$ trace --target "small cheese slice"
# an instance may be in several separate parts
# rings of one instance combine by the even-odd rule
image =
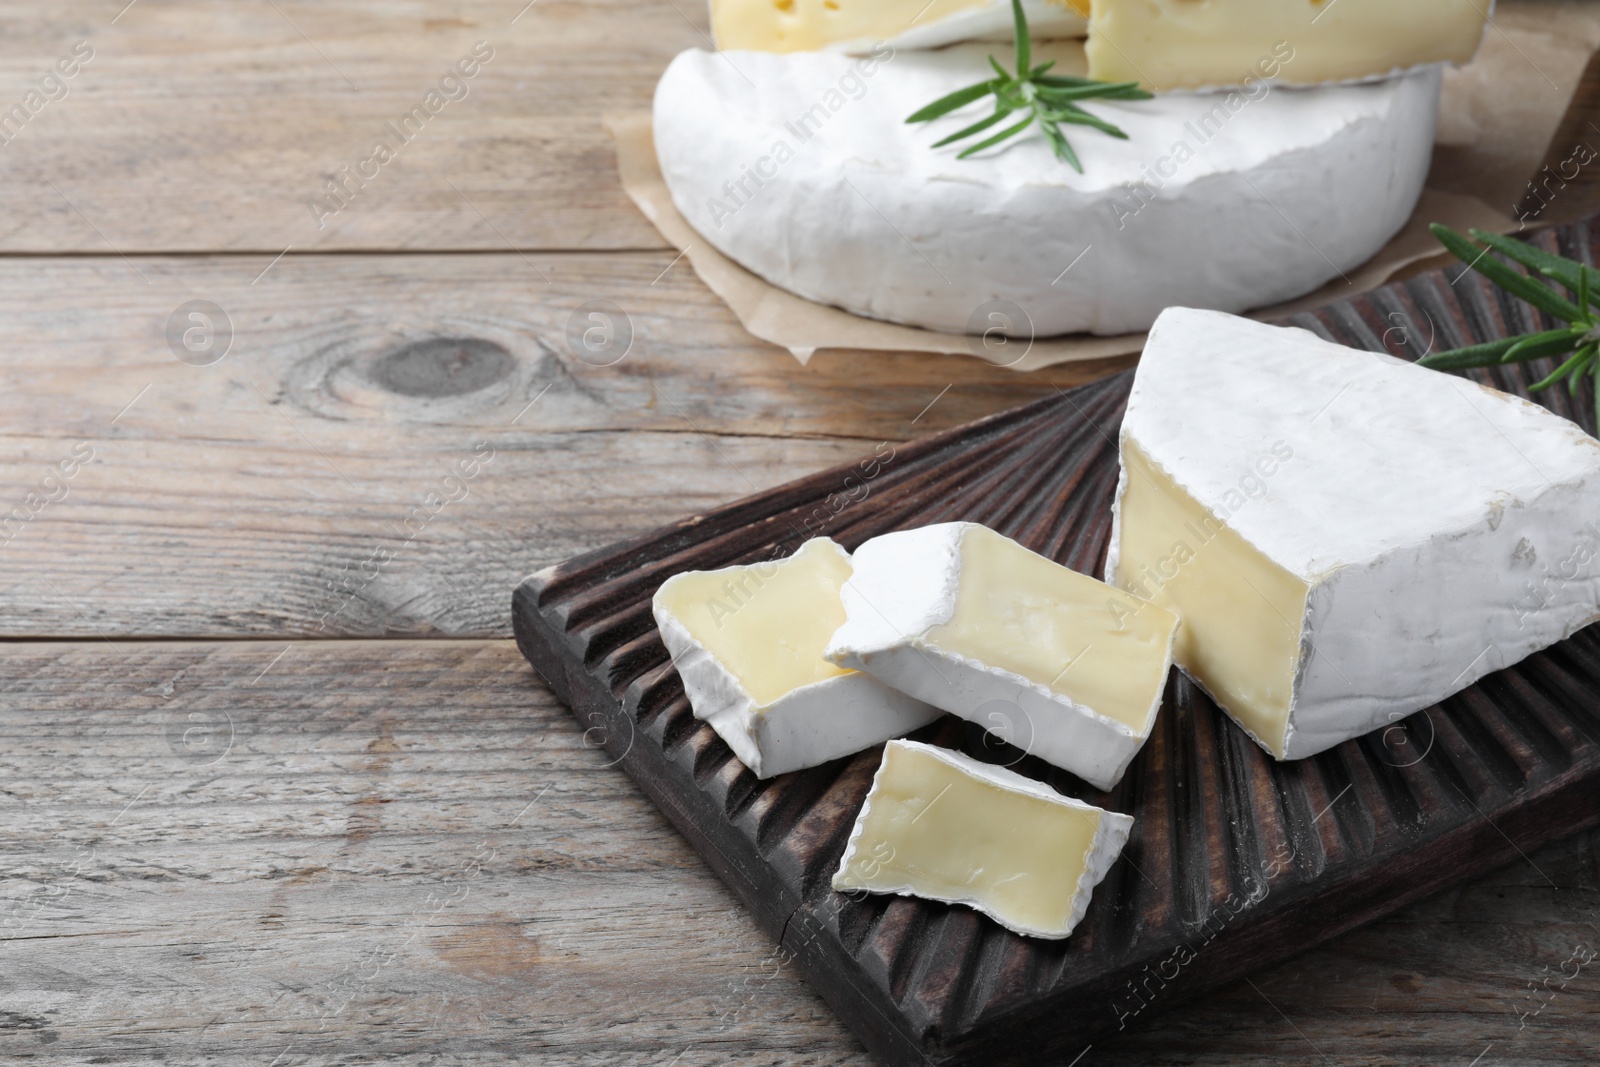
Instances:
[[[869,540],[855,554],[855,572],[841,593],[847,618],[825,652],[832,661],[867,672],[927,703],[985,726],[1009,742],[1106,790],[1116,783],[1151,732],[1170,666],[1177,619],[1171,612],[1064,567],[979,524],[958,522],[893,533]]]
[[[860,52],[885,44],[895,48],[933,48],[964,40],[1009,40],[1015,35],[1011,0],[710,0],[711,22],[716,44],[721,49],[785,52],[833,49]],[[1087,30],[1086,0],[1023,0],[1031,38],[1082,37]]]
[[[822,764],[919,728],[938,718],[938,711],[861,673],[836,666],[821,655],[830,637],[844,619],[839,590],[851,573],[850,555],[828,538],[809,540],[787,559],[710,571],[681,573],[664,582],[653,598],[653,612],[663,640],[675,664],[696,717],[708,721],[752,773],[764,778]]]
[[[1120,437],[1121,469],[1107,569],[1108,581],[1175,611],[1181,618],[1175,660],[1259,743],[1277,758],[1302,758],[1416,712],[1600,619],[1600,442],[1540,406],[1390,357],[1343,348],[1300,329],[1280,328],[1213,312],[1173,308],[1159,318],[1141,356]]]
[[[1297,91],[1260,85],[1249,94],[1172,94],[1141,101],[1089,101],[1085,107],[1128,132],[1125,142],[1079,126],[1067,130],[1085,169],[1081,174],[1055,157],[1042,135],[1030,130],[997,148],[964,160],[932,144],[988,113],[977,103],[926,125],[907,125],[906,116],[944,95],[990,76],[989,46],[958,46],[859,59],[837,53],[683,52],[660,80],[654,103],[654,142],[663,177],[681,216],[713,247],[778,288],[864,316],[957,334],[996,330],[1027,338],[1083,331],[1110,335],[1146,330],[1163,308],[1175,304],[1241,311],[1303,295],[1371,258],[1410,217],[1429,169],[1441,76],[1436,67],[1386,82]],[[1083,48],[1070,42],[1042,42],[1035,55],[1066,74],[1083,73]],[[1005,345],[1003,360],[1014,363],[1019,345]]]
[[[900,894],[971,906],[1017,933],[1049,939],[1065,938],[1083,917],[1093,891],[1124,848],[1134,820],[1060,795],[1043,783],[949,750],[910,741],[890,741],[831,884],[835,890]]]
[[[1429,64],[1469,62],[1485,32],[1493,0],[1135,0],[1093,0],[1087,50],[1091,77],[1112,81],[1138,81],[1158,91],[1255,83],[1265,78],[1301,85],[1383,76]]]

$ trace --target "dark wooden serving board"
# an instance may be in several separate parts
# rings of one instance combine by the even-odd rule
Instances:
[[[1139,1024],[1152,1013],[1289,956],[1600,820],[1600,634],[1593,628],[1393,727],[1300,762],[1275,763],[1175,671],[1154,734],[1121,783],[1107,795],[948,716],[917,736],[1014,767],[1069,794],[1137,817],[1131,841],[1071,938],[1057,942],[1019,937],[967,908],[896,897],[843,898],[828,885],[882,749],[764,782],[750,774],[709,727],[694,718],[649,613],[650,596],[670,574],[774,557],[821,533],[849,547],[888,531],[948,520],[978,520],[1079,571],[1101,574],[1118,463],[1114,443],[1132,372],[935,436],[893,448],[559,565],[528,580],[514,592],[514,626],[521,651],[729,885],[869,1048],[886,1064],[1069,1064],[1101,1033]],[[1290,320],[1343,344],[1413,358],[1433,350],[1546,327],[1535,312],[1453,266]],[[1600,228],[1594,221],[1541,234],[1539,244],[1587,260]],[[1550,369],[1548,361],[1481,373],[1480,380],[1517,393]],[[1592,409],[1557,390],[1538,399],[1594,432]]]

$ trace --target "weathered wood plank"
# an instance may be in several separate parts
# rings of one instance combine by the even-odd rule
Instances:
[[[257,251],[355,249],[601,249],[666,247],[621,191],[611,146],[599,124],[603,111],[647,109],[659,74],[677,51],[706,45],[704,0],[485,0],[476,3],[282,0],[257,5],[214,0],[57,0],[48,5],[14,5],[0,17],[0,113],[23,104],[81,39],[94,54],[75,74],[33,98],[39,109],[3,131],[0,182],[7,194],[0,252]],[[1454,173],[1494,172],[1507,209],[1521,194],[1525,173],[1500,173],[1507,157],[1534,158],[1550,137],[1561,112],[1553,81],[1532,77],[1517,94],[1526,146],[1477,145],[1477,111],[1505,103],[1502,84],[1471,87],[1459,111],[1446,116],[1445,184]],[[1541,65],[1574,48],[1575,6],[1548,0],[1501,0],[1486,48],[1538,57]],[[390,139],[396,157],[358,187],[339,170],[373,157],[373,146],[481,39],[495,51],[492,60],[406,144]],[[348,207],[323,218],[307,206],[333,176],[349,182]]]
[[[848,1035],[778,961],[750,922],[621,774],[611,770],[506,643],[317,643],[269,644],[8,646],[0,657],[0,760],[4,765],[4,934],[0,936],[0,1058],[113,1056],[119,1063],[161,1058],[303,1065],[356,1056],[413,1062],[447,1053],[501,1062],[529,1052],[563,1062],[707,1063],[861,1062]]]
[[[420,642],[141,642],[0,645],[0,932],[0,1058],[8,1062],[199,1062],[282,1067],[343,1062],[631,1064],[867,1064],[865,1054],[636,788],[598,752],[506,641]],[[1466,1063],[1493,1044],[1483,1063],[1587,1064],[1600,1034],[1600,979],[1590,966],[1565,983],[1553,977],[1578,946],[1600,949],[1595,913],[1600,835],[1585,835],[1367,929],[1175,1012],[1140,1019],[1127,1035],[1093,1048],[1080,1065],[1322,1063],[1307,1040],[1336,1063]],[[1538,1015],[1527,984],[1551,980]]]
[[[0,113],[20,104],[81,40],[92,54],[71,77],[44,86],[37,111],[3,128],[0,174],[8,198],[0,245],[4,251],[178,251],[354,249],[658,248],[666,245],[623,196],[599,115],[606,110],[647,108],[659,73],[678,50],[703,44],[704,5],[615,0],[499,0],[481,3],[281,0],[262,4],[137,0],[118,16],[127,0],[65,0],[0,15]],[[391,131],[480,40],[493,54],[462,87],[450,83],[409,142]],[[346,181],[348,206],[325,218],[308,208],[332,176]],[[369,179],[357,185],[340,170],[371,158],[381,138],[395,155],[366,167]]]
[[[598,255],[316,256],[270,264],[272,257],[0,260],[0,369],[0,516],[6,578],[0,582],[0,629],[11,635],[490,634],[505,632],[511,587],[535,568],[898,441],[1043,396],[1087,372],[1075,367],[1021,375],[968,358],[822,352],[803,370],[786,353],[753,341],[703,286],[666,252]],[[226,309],[234,340],[221,363],[195,367],[174,357],[164,333],[176,307],[200,296]],[[575,308],[596,298],[614,302],[634,335],[629,351],[593,353],[568,339]]]

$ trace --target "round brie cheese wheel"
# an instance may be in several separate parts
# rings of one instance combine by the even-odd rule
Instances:
[[[956,158],[962,145],[934,149],[933,143],[988,114],[992,97],[928,124],[908,125],[905,118],[941,96],[990,76],[987,45],[963,45],[937,51],[899,52],[882,45],[872,54],[685,51],[673,60],[655,91],[653,129],[661,169],[678,211],[715,248],[779,288],[865,316],[952,333],[1003,332],[1041,336],[1082,331],[1116,334],[1147,329],[1165,307],[1177,305],[1240,312],[1306,294],[1369,259],[1410,218],[1430,164],[1441,74],[1436,66],[1378,82],[1293,89],[1254,79],[1236,91],[1173,93],[1142,101],[1085,101],[1084,108],[1127,132],[1126,141],[1080,125],[1062,127],[1085,168],[1082,174],[1058,159],[1035,128],[966,160]],[[1082,73],[1082,44],[1050,41],[1034,52],[1064,73]]]

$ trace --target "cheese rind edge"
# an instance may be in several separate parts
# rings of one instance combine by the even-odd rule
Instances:
[[[761,779],[844,757],[888,739],[921,728],[939,717],[939,711],[860,672],[849,670],[790,689],[773,701],[758,701],[733,670],[729,669],[669,608],[671,584],[693,576],[748,573],[750,567],[733,567],[711,572],[690,572],[667,579],[652,600],[652,610],[662,639],[679,674],[695,716],[707,722],[729,746],[740,761]],[[768,566],[784,567],[806,551],[831,551],[848,558],[844,550],[827,538],[812,539],[792,556]]]
[[[977,723],[1005,741],[1077,775],[1104,791],[1116,784],[1147,739],[1160,706],[1178,621],[1162,608],[1147,605],[1168,626],[1160,678],[1149,687],[1148,711],[1138,729],[1081,703],[1068,694],[991,663],[986,663],[935,643],[937,631],[951,620],[960,590],[963,539],[970,529],[1000,537],[975,523],[943,523],[873,538],[856,550],[856,571],[840,592],[848,620],[832,637],[825,655],[833,662],[872,674],[924,702]],[[1136,602],[1116,589],[1100,586],[1107,597]]]
[[[961,45],[869,61],[831,53],[684,52],[672,61],[656,89],[652,135],[662,174],[677,211],[707,242],[749,272],[798,297],[875,319],[962,335],[999,325],[1014,337],[1045,337],[1081,331],[1110,336],[1146,329],[1169,303],[1242,311],[1302,295],[1369,260],[1410,219],[1428,174],[1440,75],[1436,68],[1378,84],[1299,91],[1263,86],[1253,99],[1173,94],[1142,102],[1095,101],[1092,111],[1128,132],[1127,142],[1090,130],[1070,134],[1085,166],[1082,175],[1062,163],[1032,130],[969,160],[931,144],[976,118],[964,110],[923,126],[904,123],[908,113],[987,74],[984,46]]]
[[[1060,939],[1068,936],[1084,916],[1095,888],[1104,878],[1126,844],[1135,820],[1130,816],[1101,809],[1063,795],[1048,786],[1003,767],[986,764],[958,752],[918,742],[899,740],[889,742],[830,885],[837,891],[860,891],[917,897],[970,906],[1017,933],[1049,939]],[[875,799],[894,765],[894,749],[929,756],[973,780],[1072,812],[1075,817],[1091,817],[1098,820],[1083,855],[1063,924],[1049,929],[1017,922],[1017,916],[1006,914],[981,892],[935,894],[908,882],[897,884],[868,884],[871,879],[852,878],[864,844]],[[963,841],[951,840],[948,851],[952,864],[961,862]],[[929,798],[929,811],[938,797]]]
[[[1467,63],[1474,57],[1491,23],[1493,0],[1215,0],[1201,5],[1189,0],[1093,0],[1087,46],[1090,77],[1111,81],[1134,80],[1160,92],[1228,87],[1269,79],[1305,87],[1393,77],[1428,65]]]
[[[1178,664],[1278,759],[1299,759],[1406,718],[1600,619],[1600,441],[1536,404],[1388,356],[1345,348],[1300,329],[1277,327],[1202,310],[1174,307],[1156,322],[1136,376],[1122,432],[1167,473],[1177,485],[1258,553],[1306,585],[1300,657],[1285,728],[1278,738],[1263,736],[1236,712],[1231,693],[1179,655]],[[1149,559],[1127,557],[1129,468],[1124,462],[1118,485],[1106,574],[1115,584],[1135,586]],[[1256,466],[1281,443],[1288,458]],[[1193,611],[1185,626],[1205,624]]]

